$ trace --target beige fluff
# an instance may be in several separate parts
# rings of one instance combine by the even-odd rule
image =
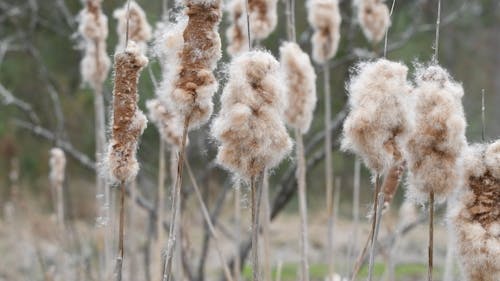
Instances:
[[[316,75],[308,55],[302,51],[296,43],[288,42],[284,42],[280,48],[281,64],[282,70],[285,76],[285,82],[288,99],[288,106],[285,112],[286,123],[294,127],[300,129],[301,133],[305,134],[309,129],[312,121],[317,99],[316,94]]]
[[[228,42],[227,51],[231,56],[235,56],[245,51],[248,51],[249,44],[248,43],[248,38],[246,25],[245,6],[245,0],[232,0],[228,5],[227,10],[229,14],[229,25],[226,31],[226,35]]]
[[[410,92],[411,88],[406,79],[408,68],[403,64],[382,59],[373,62],[361,63],[355,70],[354,75],[348,85],[350,111],[344,123],[342,145],[342,150],[353,152],[361,156],[365,163],[373,173],[383,174],[397,161],[402,159],[402,147],[412,127],[412,117],[409,104],[411,99]]]
[[[127,19],[128,21],[128,39],[134,41],[138,46],[142,53],[146,55],[147,49],[147,42],[152,38],[152,29],[147,20],[146,14],[136,1],[131,0],[128,8],[128,2],[125,2],[124,6],[115,10],[113,13],[114,18],[118,21],[117,25],[118,43],[116,50],[120,51],[125,48],[127,28]]]
[[[137,104],[139,98],[137,86],[140,72],[147,64],[148,60],[142,53],[138,46],[132,41],[130,41],[126,50],[115,54],[115,77],[113,93],[112,137],[109,145],[105,164],[110,178],[112,182],[126,182],[132,180],[138,174],[139,166],[136,157],[137,143],[145,128],[146,128],[147,120],[143,113],[138,109]]]
[[[250,21],[250,31],[252,40],[261,40],[266,38],[273,32],[276,27],[277,23],[277,0],[247,0],[248,2]],[[245,28],[246,26],[246,18],[245,21]]]
[[[283,87],[283,80],[280,70],[280,65],[272,55],[263,51],[251,51],[236,57],[232,62],[229,69],[229,79],[221,97],[221,110],[212,124],[211,133],[220,143],[217,160],[223,167],[245,179],[253,177],[267,169],[274,168],[290,152],[292,144],[285,127],[283,120],[283,114],[286,107],[286,98]]]
[[[378,43],[383,39],[388,28],[390,27],[391,23],[389,10],[386,4],[381,0],[361,0],[358,4],[358,20],[361,26],[363,32],[366,38],[370,41],[374,43]]]
[[[62,188],[65,176],[66,158],[63,150],[59,148],[52,148],[50,151],[50,157],[49,161],[50,171],[49,178],[53,186]]]
[[[107,17],[102,13],[101,6],[101,0],[86,0],[84,9],[80,13],[78,17],[79,26],[78,27],[78,31],[84,40],[83,45],[84,54],[80,66],[81,73],[83,82],[88,84],[95,89],[100,87],[107,78],[111,63],[106,51],[106,39],[108,35]]]
[[[447,71],[436,65],[425,67],[420,66],[417,70],[416,79],[416,87],[414,91],[415,99],[414,109],[415,113],[415,127],[406,146],[407,153],[406,158],[409,170],[408,183],[408,196],[419,202],[426,202],[430,190],[434,191],[436,197],[440,200],[444,199],[459,183],[462,168],[461,153],[466,146],[465,131],[466,123],[461,101],[464,92],[462,86],[451,78]]]
[[[457,195],[451,203],[451,207],[448,213],[449,225],[455,235],[456,250],[463,270],[468,281],[495,281],[500,280],[500,228],[500,179],[498,172],[500,172],[499,152],[500,140],[492,144],[475,144],[465,150],[464,161],[463,185],[458,190]]]
[[[308,18],[309,24],[314,28],[314,33],[311,39],[313,49],[312,54],[313,59],[318,63],[324,63],[334,57],[337,52],[340,40],[340,34],[341,16],[339,8],[338,0],[308,0],[307,4],[308,12]]]
[[[161,100],[157,98],[157,99],[148,100],[146,103],[146,107],[148,108],[150,120],[155,124],[158,129],[163,140],[176,148],[180,148],[182,143],[182,139],[183,123],[180,117],[168,111],[167,107],[162,104]]]
[[[165,103],[169,111],[180,116],[189,123],[189,129],[194,129],[206,123],[209,119],[213,110],[212,96],[219,86],[213,72],[221,55],[221,43],[218,28],[222,15],[221,0],[187,0],[184,16],[179,19],[179,25],[184,27],[182,33],[182,44],[175,60],[176,64],[171,66],[173,71],[165,81]],[[181,39],[177,39],[174,45],[179,46]]]

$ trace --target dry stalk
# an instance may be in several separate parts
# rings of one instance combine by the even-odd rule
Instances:
[[[224,257],[222,250],[220,246],[220,242],[208,210],[204,202],[198,185],[188,160],[185,158],[185,163],[189,177],[194,188],[196,196],[200,205],[205,221],[207,224],[210,232],[213,237],[215,247],[221,263],[223,267],[223,270],[226,280],[233,281],[232,275],[227,263]]]
[[[256,176],[252,177],[251,182],[251,189],[252,229],[252,271],[253,281],[260,281],[261,279],[259,257],[259,245],[258,247],[259,229],[260,225],[259,220],[259,213],[261,202],[262,194],[262,188],[264,177],[264,170]]]
[[[262,199],[261,199],[263,203],[262,214],[263,221],[262,225],[263,251],[264,256],[263,259],[264,268],[263,271],[265,281],[271,281],[272,279],[271,275],[272,275],[271,269],[272,261],[271,256],[270,225],[270,218],[269,185],[269,176],[267,172],[265,172],[264,177],[262,191]]]
[[[120,200],[119,223],[119,231],[118,250],[118,254],[116,258],[115,281],[122,281],[122,271],[124,255],[124,225],[125,195],[125,183],[123,180],[120,184]]]
[[[234,270],[235,281],[241,281],[241,267],[240,254],[241,232],[241,186],[238,179],[237,181],[234,195],[235,199],[235,226],[236,230],[235,235],[236,239],[235,248],[235,257]]]
[[[306,183],[306,165],[305,161],[304,148],[301,130],[297,128],[295,130],[297,148],[296,149],[298,166],[297,170],[298,190],[299,203],[300,217],[300,233],[301,263],[301,280],[306,281],[310,280],[309,279],[308,246],[308,236],[307,213]]]
[[[157,245],[158,251],[155,255],[153,261],[154,264],[153,269],[153,280],[160,280],[162,275],[163,248],[161,245],[165,239],[165,232],[163,228],[164,215],[165,209],[165,173],[166,169],[165,152],[165,142],[160,135],[159,140],[159,157],[158,180],[158,188],[157,192],[158,196],[157,200],[157,219],[156,223],[157,241]]]
[[[433,242],[434,220],[434,192],[431,190],[429,193],[429,232],[428,253],[428,281],[432,281],[433,279],[432,273],[433,271]]]
[[[375,213],[373,214],[374,218],[374,226],[371,244],[370,253],[368,273],[368,281],[372,281],[373,276],[373,272],[375,253],[376,246],[378,234],[380,226],[382,214],[382,210],[384,199],[384,193],[380,191],[375,202],[376,203],[374,207]]]

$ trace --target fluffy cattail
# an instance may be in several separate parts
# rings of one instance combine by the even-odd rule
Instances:
[[[359,64],[355,70],[355,74],[348,85],[350,112],[345,121],[343,131],[342,149],[351,151],[361,156],[368,167],[375,173],[381,174],[385,172],[397,161],[401,160],[401,151],[412,126],[408,103],[410,98],[410,87],[406,79],[408,68],[403,64],[382,59],[376,61]]]
[[[251,39],[261,40],[267,38],[273,31],[276,27],[277,23],[277,0],[248,0],[248,5],[250,21],[250,27]],[[244,21],[246,27],[246,18]]]
[[[221,99],[221,109],[219,114],[215,119],[211,127],[212,134],[221,144],[217,156],[217,160],[222,166],[244,178],[250,178],[256,176],[260,173],[277,165],[291,149],[292,144],[282,120],[283,112],[286,107],[286,100],[279,64],[271,54],[263,51],[251,51],[236,57],[230,65],[229,74],[229,80],[223,92]]]
[[[160,99],[154,99],[146,101],[146,107],[148,108],[150,120],[156,125],[161,136],[164,141],[179,149],[182,143],[182,139],[183,123],[179,116],[178,116],[173,113],[168,111],[167,107],[163,105]]]
[[[390,27],[391,23],[389,10],[385,3],[382,2],[382,0],[362,0],[358,2],[358,20],[360,23],[363,32],[366,38],[373,43],[377,43],[381,41],[384,37],[387,30]]]
[[[228,42],[227,52],[232,56],[235,56],[245,51],[248,51],[249,46],[246,26],[245,5],[245,0],[232,0],[228,5],[227,9],[229,14],[230,24],[226,31],[226,35]]]
[[[459,191],[457,201],[452,203],[448,214],[451,227],[456,236],[457,253],[468,281],[495,281],[500,280],[500,228],[500,140],[492,144],[479,144],[473,145],[466,149],[464,154],[464,173],[463,177],[464,183]]]
[[[124,6],[115,10],[113,13],[114,18],[118,21],[117,25],[118,43],[116,51],[124,50],[127,38],[127,20],[128,22],[128,39],[135,42],[144,55],[147,51],[147,42],[152,38],[152,29],[148,22],[144,10],[133,0],[128,3],[126,2]]]
[[[138,98],[137,87],[140,71],[147,65],[148,59],[142,53],[133,41],[129,41],[126,50],[116,53],[114,65],[115,77],[113,95],[113,109],[112,138],[109,145],[107,156],[107,167],[112,181],[117,182],[124,182],[133,179],[137,174],[139,168],[136,157],[137,143],[147,124],[147,120],[143,113],[138,109],[137,104]]]
[[[190,129],[198,127],[207,122],[213,110],[212,96],[218,88],[218,84],[213,73],[218,61],[221,57],[221,42],[217,29],[222,16],[221,5],[221,0],[186,0],[186,8],[185,13],[188,19],[180,19],[179,25],[185,27],[182,34],[182,38],[176,38],[175,42],[179,43],[174,46],[182,46],[181,50],[177,53],[176,64],[172,66],[174,70],[165,83],[171,85],[171,89],[166,89],[167,93],[165,105],[167,105],[169,110],[182,117],[183,121],[189,124]]]
[[[460,84],[452,80],[447,71],[435,64],[428,67],[421,67],[417,70],[416,79],[416,87],[414,91],[415,103],[415,129],[412,133],[406,146],[409,175],[409,197],[421,202],[426,200],[428,193],[433,191],[438,199],[442,199],[447,195],[458,185],[461,174],[461,151],[466,147],[465,129],[466,123],[461,101],[464,92]]]
[[[95,89],[101,87],[102,83],[106,80],[110,66],[110,60],[106,52],[106,39],[108,35],[107,17],[101,11],[101,0],[87,0],[85,3],[85,7],[80,13],[78,17],[79,25],[78,29],[79,33],[84,39],[83,43],[84,55],[81,62],[80,67],[83,82],[87,83]]]
[[[162,80],[159,86],[156,90],[156,98],[146,102],[146,107],[148,108],[150,121],[152,121],[157,127],[163,140],[179,149],[182,143],[183,120],[177,111],[173,110],[165,104],[169,102],[170,94],[174,88],[173,81],[176,74],[174,67],[179,64],[179,54],[182,50],[184,42],[182,34],[188,21],[182,20],[177,23],[161,23],[155,32],[154,49],[153,48],[154,55],[158,57],[162,72]]]
[[[310,24],[314,29],[314,33],[311,39],[313,48],[312,55],[313,59],[318,63],[324,63],[335,56],[338,49],[340,38],[340,32],[341,16],[338,5],[338,0],[308,0],[307,4],[308,12],[308,20]]]
[[[50,157],[49,161],[50,171],[49,178],[53,186],[58,188],[62,186],[64,181],[65,175],[66,158],[64,151],[59,148],[52,148],[50,151]]]
[[[316,93],[316,75],[308,55],[302,51],[296,43],[286,42],[280,47],[281,65],[285,78],[285,83],[288,96],[288,106],[285,111],[285,115],[287,123],[294,127],[300,129],[301,134],[305,134],[309,129],[313,118],[313,114],[317,100]]]

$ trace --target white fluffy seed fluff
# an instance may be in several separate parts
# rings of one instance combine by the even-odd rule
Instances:
[[[383,59],[379,59],[373,62],[360,63],[354,70],[354,74],[348,85],[350,111],[344,123],[342,145],[342,150],[354,152],[360,156],[373,174],[384,174],[394,163],[402,159],[402,148],[412,127],[412,120],[410,106],[411,97],[410,93],[411,87],[407,81],[407,73],[408,69],[404,64]]]
[[[387,30],[390,27],[391,23],[389,10],[386,4],[381,0],[362,0],[357,2],[358,14],[358,20],[361,26],[363,32],[366,38],[373,43],[377,43],[381,41],[384,37]]]
[[[110,179],[113,183],[131,181],[138,174],[139,166],[136,157],[137,144],[139,139],[147,125],[147,120],[143,113],[138,109],[137,102],[139,98],[137,88],[140,71],[147,65],[148,60],[139,48],[133,41],[129,41],[126,51],[116,52],[114,65],[115,71],[115,77],[113,93],[113,107],[112,130],[112,136],[105,159],[105,167]]]
[[[163,81],[162,89],[165,99],[163,104],[168,107],[168,111],[181,117],[182,120],[189,119],[189,129],[194,129],[206,123],[209,119],[213,110],[212,96],[219,86],[213,72],[221,55],[221,43],[218,28],[222,15],[221,0],[188,0],[184,2],[186,6],[183,17],[181,16],[169,41],[173,47],[172,52],[176,55],[172,60],[171,71]]]
[[[147,49],[147,42],[152,38],[152,29],[147,20],[146,14],[136,1],[132,0],[129,3],[125,2],[124,6],[115,10],[112,16],[118,20],[117,27],[118,43],[116,51],[121,51],[125,48],[127,32],[127,20],[128,22],[128,39],[134,41],[138,46],[142,53],[146,55]]]
[[[285,127],[283,120],[283,114],[286,107],[286,98],[283,86],[283,80],[279,64],[273,56],[267,52],[261,51],[251,51],[236,57],[232,62],[229,69],[229,79],[221,97],[221,110],[212,123],[211,134],[221,143],[217,156],[217,161],[225,168],[244,179],[248,179],[257,175],[265,169],[270,169],[274,167],[290,152],[292,144]]]
[[[314,33],[311,39],[313,49],[312,54],[313,59],[318,63],[324,63],[334,57],[337,52],[340,40],[340,34],[341,16],[339,8],[338,0],[308,0],[307,3],[309,24],[313,27]]]
[[[305,134],[309,129],[312,121],[317,99],[316,92],[316,75],[308,55],[300,49],[296,43],[288,42],[284,42],[280,48],[280,56],[281,66],[285,79],[285,83],[288,100],[288,106],[285,112],[286,122],[291,126],[300,129],[301,133]]]
[[[58,147],[50,149],[50,157],[49,161],[50,171],[49,177],[51,184],[55,187],[62,187],[64,181],[65,175],[66,159],[64,151]]]
[[[243,52],[248,51],[249,46],[246,26],[245,5],[245,0],[233,0],[228,3],[227,10],[229,14],[229,25],[226,31],[226,35],[228,42],[227,51],[231,56],[235,56]]]
[[[436,65],[431,65],[427,67],[418,66],[416,76],[416,87],[414,91],[414,98],[415,126],[406,146],[406,158],[409,170],[408,181],[408,196],[418,202],[425,202],[430,191],[434,191],[436,198],[442,201],[459,183],[462,169],[461,152],[466,146],[465,129],[466,123],[461,101],[464,92],[460,83],[454,82],[446,70]]]
[[[475,144],[467,148],[464,153],[464,164],[463,183],[458,189],[449,205],[448,222],[455,236],[456,251],[467,281],[495,281],[500,280],[500,227],[500,140],[492,144]]]
[[[247,0],[248,2],[249,13],[250,21],[250,31],[252,40],[262,40],[266,38],[273,32],[276,27],[277,23],[277,0]],[[245,28],[246,26],[246,16],[245,18]]]
[[[149,116],[150,121],[155,124],[163,140],[172,146],[176,148],[180,148],[182,143],[182,139],[183,123],[180,117],[168,111],[167,107],[162,103],[161,99],[157,98],[146,101],[146,107],[148,108]]]
[[[110,59],[106,52],[106,39],[108,35],[108,21],[106,16],[102,13],[101,6],[101,0],[87,0],[83,9],[78,16],[79,27],[78,25],[78,32],[83,39],[83,50],[84,52],[80,67],[83,82],[88,84],[95,89],[99,88],[107,78],[111,63]]]

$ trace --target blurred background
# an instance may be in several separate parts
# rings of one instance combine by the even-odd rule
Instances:
[[[79,69],[81,54],[76,17],[83,5],[77,0],[0,0],[0,207],[15,198],[19,202],[17,214],[27,220],[23,226],[32,234],[24,241],[41,241],[52,239],[47,234],[54,208],[48,178],[48,160],[50,147],[59,146],[66,150],[68,162],[64,193],[67,212],[66,219],[75,223],[81,234],[89,233],[95,222],[94,122],[92,90],[82,85]],[[468,123],[467,136],[470,143],[481,142],[481,93],[484,89],[486,140],[496,140],[500,133],[500,2],[495,0],[443,0],[439,61],[465,89],[463,101]],[[414,62],[429,62],[433,54],[437,0],[396,0],[388,37],[388,59],[405,62],[412,71]],[[308,188],[311,234],[313,279],[322,279],[325,273],[323,246],[326,229],[324,168],[322,155],[323,105],[322,68],[317,65],[318,85],[318,102],[312,127],[305,139],[308,160],[313,162],[308,167]],[[298,216],[293,179],[294,160],[290,158],[283,162],[270,176],[271,200],[275,214],[280,214],[272,224],[274,253],[273,268],[283,261],[283,279],[294,280],[298,257],[298,234],[285,234],[298,231]],[[331,63],[331,87],[333,115],[343,111],[347,99],[345,87],[350,68],[359,61],[377,57],[382,53],[383,43],[373,47],[365,38],[356,22],[351,1],[341,0],[342,24],[340,50]],[[221,227],[231,223],[231,199],[220,199],[220,193],[231,193],[229,175],[213,163],[216,147],[208,132],[208,125],[190,134],[188,157],[198,179],[203,180],[201,187],[210,211],[222,206]],[[333,172],[338,184],[338,216],[335,241],[338,252],[338,271],[344,275],[349,271],[350,253],[354,251],[349,244],[352,215],[352,196],[354,156],[339,152],[336,145]],[[148,218],[148,206],[155,203],[159,139],[155,126],[151,122],[141,139],[138,155],[141,166],[137,184],[142,204],[137,210],[140,217]],[[14,247],[8,238],[11,228],[4,222],[0,222],[0,280],[44,280],[38,275],[44,269],[29,269],[30,262],[18,260],[21,252],[46,255],[44,246],[38,251]],[[416,227],[401,241],[401,267],[396,268],[397,280],[422,280],[425,272],[426,241],[425,224]],[[145,111],[145,101],[155,96],[153,80],[161,77],[158,61],[152,58],[139,79],[140,108]],[[309,53],[312,31],[307,22],[304,1],[296,1],[297,38],[302,48]],[[284,4],[279,0],[279,26],[261,45],[278,57],[279,44],[286,39]],[[117,42],[116,21],[112,16],[113,10],[124,5],[126,1],[106,0],[101,3],[109,21],[108,53],[111,58]],[[446,250],[446,233],[442,211],[437,220],[436,249],[437,277],[441,276]],[[400,189],[382,227],[381,240],[387,238],[398,225],[398,209],[404,198],[404,190]],[[226,67],[230,59],[225,51],[228,20],[226,13],[220,27],[224,54],[217,70],[221,88],[214,98],[218,112],[218,98],[226,80]],[[365,217],[372,196],[369,172],[363,168],[361,175],[361,213],[364,230],[368,229]],[[162,1],[138,0],[153,27],[161,19]],[[112,87],[111,73],[104,89],[106,108],[110,106]],[[185,204],[193,204],[193,221],[202,222],[193,196]],[[193,225],[193,244],[198,243],[202,230]],[[383,258],[377,268],[381,277],[385,269]],[[334,140],[339,141],[339,130],[334,130]],[[96,255],[91,247],[87,256]],[[46,260],[44,264],[48,266],[55,261]],[[363,241],[366,232],[362,232],[359,239]],[[457,268],[455,280],[461,279]],[[146,243],[137,237],[139,245]],[[12,177],[13,170],[18,176]]]

